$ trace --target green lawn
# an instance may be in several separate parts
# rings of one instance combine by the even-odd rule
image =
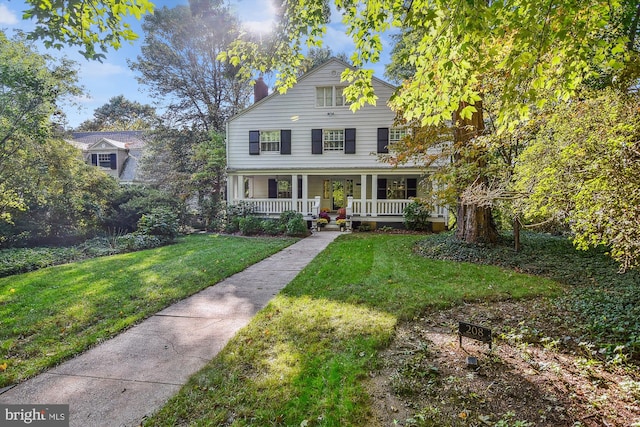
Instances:
[[[324,251],[232,340],[219,355],[191,379],[159,413],[147,421],[146,425],[211,425],[366,426],[370,410],[368,396],[363,386],[369,372],[377,368],[377,353],[391,341],[397,321],[415,317],[427,310],[480,299],[523,298],[542,295],[555,296],[563,291],[558,282],[495,267],[428,259],[414,253],[414,246],[425,236],[372,234],[342,235]]]
[[[174,302],[209,286],[284,248],[298,240],[291,238],[251,238],[210,235],[192,235],[181,239],[175,244],[155,249],[100,258],[48,268],[33,272],[0,279],[0,387],[20,381],[37,373],[112,336]]]

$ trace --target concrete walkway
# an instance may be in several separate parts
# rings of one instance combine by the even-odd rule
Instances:
[[[168,399],[177,392],[190,376],[199,370],[221,350],[235,333],[244,326],[321,251],[341,233],[325,231],[310,236],[233,276],[165,309],[136,326],[63,364],[5,391],[0,396],[0,404],[70,404],[70,426],[86,427],[91,426],[138,426],[145,418],[161,408]]]

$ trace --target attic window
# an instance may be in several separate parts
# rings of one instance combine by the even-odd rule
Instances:
[[[111,168],[111,159],[110,154],[98,154],[98,164],[100,167],[107,168]]]
[[[327,107],[344,106],[348,105],[345,98],[343,94],[344,87],[330,86],[325,87],[316,87],[316,107]]]

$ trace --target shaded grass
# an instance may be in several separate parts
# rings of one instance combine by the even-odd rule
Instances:
[[[389,344],[398,320],[412,318],[427,310],[479,299],[518,298],[560,294],[563,288],[554,281],[487,266],[431,260],[414,253],[415,244],[425,236],[369,234],[342,235],[316,258],[245,328],[236,335],[217,357],[191,379],[147,425],[252,425],[365,426],[370,419],[369,398],[363,385],[370,371],[378,368],[378,351]]]
[[[449,234],[434,235],[420,242],[420,252],[426,256],[441,259],[497,265],[532,274],[546,276],[569,286],[567,294],[556,302],[559,312],[574,312],[581,321],[574,325],[582,332],[584,341],[592,341],[607,353],[615,356],[617,347],[622,346],[627,354],[636,360],[640,359],[640,270],[630,270],[621,274],[618,264],[606,254],[606,248],[598,248],[585,251],[575,250],[569,239],[540,233],[522,232],[522,250],[515,253],[511,236],[502,236],[501,243],[495,246],[485,246],[461,243]]]
[[[174,302],[209,286],[284,248],[297,240],[290,238],[249,238],[212,235],[193,235],[179,239],[178,243],[160,248],[125,254],[99,258],[44,269],[29,273],[0,279],[0,365],[7,362],[7,368],[0,375],[0,387],[18,382],[79,352],[83,351],[102,340],[106,339]]]

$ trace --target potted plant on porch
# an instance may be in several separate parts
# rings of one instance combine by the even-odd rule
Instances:
[[[322,229],[323,228],[328,224],[328,220],[326,218],[320,217],[317,221],[318,230]]]

